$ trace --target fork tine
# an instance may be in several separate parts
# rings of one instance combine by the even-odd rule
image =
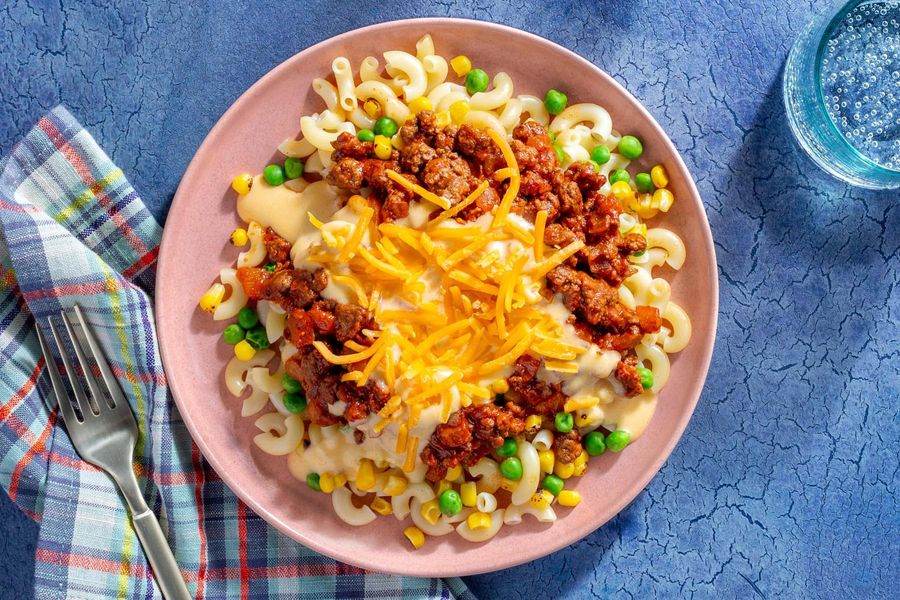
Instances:
[[[113,401],[114,409],[123,406],[128,406],[120,385],[117,379],[112,372],[102,348],[94,337],[92,330],[83,313],[79,305],[76,303],[74,307],[77,318],[89,347],[100,370],[105,384]]]
[[[85,375],[86,380],[92,396],[95,402],[91,407],[100,411],[104,405],[108,405],[96,379],[91,369],[85,352],[70,320],[65,310],[62,310],[61,316],[68,333],[78,361]]]
[[[37,327],[37,335],[42,353],[45,359],[47,369],[58,404],[63,414],[64,421],[69,428],[79,422],[73,407],[71,398],[65,388],[61,375],[58,370],[54,355],[50,349],[47,341],[41,330],[40,326]]]
[[[71,383],[72,390],[76,398],[76,402],[83,418],[92,412],[92,408],[82,388],[74,379],[74,368],[68,354],[68,351],[57,328],[53,322],[52,318],[48,318],[48,322],[53,337]]]

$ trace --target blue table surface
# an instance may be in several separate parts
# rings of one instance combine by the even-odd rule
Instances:
[[[371,22],[411,16],[464,16],[503,23],[540,34],[587,57],[619,80],[654,114],[682,152],[703,196],[716,242],[721,290],[719,333],[704,394],[682,441],[647,489],[614,520],[584,540],[549,557],[510,570],[466,579],[482,597],[567,596],[758,597],[888,597],[898,577],[898,389],[900,385],[900,200],[897,193],[868,192],[846,186],[820,172],[793,144],[782,105],[779,74],[793,36],[812,15],[817,0],[652,0],[469,2],[287,3],[258,3],[250,10],[231,0],[208,3],[128,2],[120,9],[37,2],[8,2],[0,11],[0,150],[5,151],[50,107],[63,101],[121,167],[162,220],[187,163],[214,122],[243,90],[279,62],[312,43]],[[0,493],[0,597],[30,598],[36,527]]]

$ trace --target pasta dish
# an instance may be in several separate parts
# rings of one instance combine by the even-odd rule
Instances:
[[[223,269],[198,304],[224,325],[222,336],[235,354],[223,371],[228,391],[241,401],[241,415],[255,418],[255,444],[261,452],[285,457],[287,470],[317,492],[329,494],[337,516],[358,527],[384,516],[409,521],[403,534],[416,549],[430,537],[454,533],[478,543],[529,516],[548,523],[582,501],[575,482],[602,454],[621,452],[647,428],[670,370],[669,355],[685,348],[692,329],[686,312],[670,298],[670,284],[654,270],[681,268],[687,254],[678,234],[646,223],[674,206],[665,164],[640,169],[644,148],[639,138],[616,130],[606,109],[591,102],[571,103],[561,90],[519,95],[510,76],[500,71],[491,77],[464,55],[448,60],[436,54],[432,38],[425,34],[410,52],[394,50],[363,60],[356,73],[347,57],[334,58],[331,78],[314,79],[311,87],[325,103],[321,112],[302,117],[299,134],[278,146],[283,159],[255,175],[239,174],[233,179],[237,213],[246,225],[233,231],[230,242],[240,248],[235,265]]]

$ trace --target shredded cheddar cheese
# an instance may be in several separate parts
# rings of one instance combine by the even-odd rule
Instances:
[[[408,190],[420,196],[426,200],[444,209],[450,208],[450,202],[444,198],[406,179],[406,178],[392,170],[388,169],[385,172],[386,176]]]
[[[543,258],[544,246],[544,235],[546,223],[548,216],[547,210],[543,209],[538,211],[535,221],[534,236],[534,257],[536,261],[541,261]]]
[[[396,453],[405,455],[404,472],[414,469],[419,441],[412,431],[426,407],[436,406],[444,423],[456,408],[491,402],[499,389],[507,390],[509,370],[526,351],[543,359],[546,370],[576,374],[584,348],[563,343],[563,325],[542,308],[541,278],[585,247],[579,239],[560,249],[546,249],[543,240],[548,218],[547,210],[539,210],[532,224],[510,213],[520,185],[520,170],[511,146],[501,134],[488,130],[488,134],[500,150],[506,164],[455,205],[392,170],[384,171],[388,179],[443,210],[419,227],[404,221],[377,223],[375,209],[361,195],[349,199],[347,207],[356,213],[356,223],[344,216],[339,220],[323,222],[310,213],[309,222],[320,231],[323,243],[310,249],[310,256],[327,269],[332,282],[349,290],[357,303],[370,311],[378,327],[363,332],[372,345],[350,340],[340,350],[317,340],[313,346],[331,364],[355,366],[340,379],[361,386],[375,380],[387,387],[389,399],[381,409],[372,431],[381,432],[391,423],[397,423]],[[478,220],[463,221],[458,216],[481,197],[490,185],[506,187],[498,206]]]

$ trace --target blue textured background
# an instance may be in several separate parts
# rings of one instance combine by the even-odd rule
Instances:
[[[585,2],[523,0],[512,4],[486,1],[344,3],[258,3],[250,10],[228,0],[188,8],[153,0],[112,9],[89,4],[14,2],[0,8],[0,150],[6,151],[50,106],[63,101],[115,159],[161,219],[190,158],[215,120],[246,87],[279,62],[310,44],[363,24],[409,16],[468,16],[530,30],[577,51],[613,75],[644,103],[670,134],[697,179],[713,229],[720,268],[721,304],[719,336],[705,392],[682,442],[646,491],[606,527],[556,555],[507,571],[468,579],[482,597],[572,596],[759,597],[888,597],[898,578],[900,523],[897,497],[900,420],[896,403],[900,386],[900,200],[897,193],[872,193],[850,188],[820,173],[793,145],[780,100],[780,70],[795,31],[812,16],[816,0],[637,0]],[[36,528],[0,493],[0,597],[30,598]]]

